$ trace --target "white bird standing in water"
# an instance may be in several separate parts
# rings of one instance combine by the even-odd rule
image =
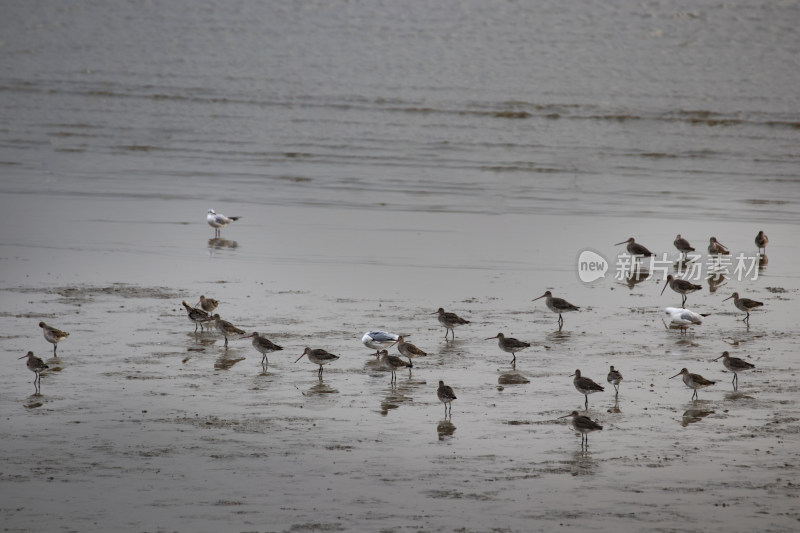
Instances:
[[[221,228],[225,227],[232,222],[237,220],[242,217],[237,216],[235,217],[228,217],[220,213],[219,214],[214,211],[214,209],[209,209],[207,216],[207,221],[209,225],[215,229],[215,237],[218,238],[221,236]]]
[[[360,341],[368,348],[376,350],[376,357],[380,356],[380,351],[389,347],[396,343],[400,336],[381,330],[373,330],[365,333]]]
[[[692,325],[698,325],[702,324],[703,318],[710,315],[708,314],[699,314],[687,309],[670,307],[665,308],[665,313],[670,316],[671,320],[670,325],[679,327],[683,333]]]

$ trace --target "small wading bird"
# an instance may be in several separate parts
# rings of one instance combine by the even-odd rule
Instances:
[[[728,351],[724,351],[720,356],[713,360],[716,361],[722,358],[722,362],[726,369],[727,369],[735,375],[732,380],[732,384],[735,390],[738,390],[738,373],[748,371],[754,369],[755,365],[736,357],[731,357]]]
[[[571,424],[573,429],[581,434],[581,443],[582,449],[584,446],[588,447],[588,434],[594,431],[603,429],[604,427],[593,421],[588,417],[584,415],[580,415],[577,410],[571,413],[558,418],[561,419],[569,417],[572,417]]]
[[[31,350],[27,354],[17,359],[27,358],[26,366],[30,371],[34,372],[35,376],[34,383],[36,392],[38,393],[40,389],[40,373],[50,367],[40,358],[36,357]]]
[[[207,221],[209,225],[215,229],[215,237],[219,238],[221,235],[221,228],[225,227],[229,224],[241,218],[240,216],[232,217],[226,217],[225,215],[216,213],[213,209],[209,209],[207,213]]]
[[[729,255],[729,251],[726,246],[719,242],[716,238],[712,236],[709,241],[708,250],[709,255]]]
[[[667,286],[669,286],[673,291],[682,295],[682,307],[684,307],[687,299],[688,294],[702,289],[702,285],[698,285],[682,279],[678,279],[670,275],[667,276],[665,284],[661,292],[662,296]]]
[[[416,346],[414,344],[405,342],[404,337],[399,335],[397,341],[397,346],[399,353],[409,359],[418,357],[424,357],[428,354]]]
[[[441,325],[446,328],[445,340],[448,338],[448,333],[452,332],[452,338],[455,339],[454,328],[460,325],[471,323],[452,312],[446,312],[441,306],[434,314],[438,314],[438,320]]]
[[[678,234],[676,238],[673,243],[678,250],[681,254],[681,257],[685,259],[687,256],[688,252],[695,251],[695,248],[690,245],[690,243],[679,234]]]
[[[614,386],[616,395],[618,395],[619,385],[623,379],[622,375],[617,369],[616,371],[613,365],[612,365],[609,372],[607,376],[607,381]]]
[[[228,335],[242,335],[246,332],[238,328],[231,323],[222,319],[219,314],[216,314],[212,317],[207,320],[209,321],[213,320],[217,329],[224,337],[225,341],[224,345],[227,349],[228,343]]]
[[[56,357],[57,344],[61,341],[67,338],[70,334],[54,327],[48,325],[43,321],[39,323],[39,327],[42,328],[44,337],[47,341],[53,344],[53,356]]]
[[[439,386],[437,390],[437,396],[440,401],[444,404],[445,412],[445,418],[448,414],[448,405],[450,415],[452,415],[452,402],[457,398],[452,388],[452,387],[445,385],[441,379],[439,382]]]
[[[396,381],[396,370],[404,368],[413,368],[413,365],[410,360],[407,362],[397,356],[389,355],[386,349],[379,351],[379,361],[383,367],[391,372],[391,379],[390,383]]]
[[[209,321],[209,315],[204,310],[193,307],[184,300],[182,304],[185,308],[187,312],[189,320],[195,323],[195,332],[197,332],[198,324],[203,332],[204,328],[204,323]]]
[[[638,243],[636,243],[634,237],[630,237],[630,238],[615,245],[627,244],[626,248],[628,252],[631,256],[637,257],[642,256],[646,257],[651,256],[655,256],[655,254],[651,252],[644,246]]]
[[[702,324],[703,318],[709,316],[709,314],[699,314],[690,310],[681,308],[667,307],[665,309],[665,313],[670,316],[671,321],[670,322],[671,326],[675,326],[679,327],[682,333],[686,332],[689,326]]]
[[[563,325],[563,320],[562,313],[574,311],[578,311],[580,308],[572,304],[561,298],[553,297],[551,291],[547,290],[543,295],[531,301],[535,301],[542,298],[546,298],[546,305],[552,312],[557,313],[559,317],[558,320],[559,330]]]
[[[731,296],[722,301],[726,301],[733,298],[735,307],[742,311],[746,312],[746,317],[742,320],[749,325],[750,313],[752,311],[759,307],[765,305],[761,302],[746,298],[739,298],[738,292],[734,292]]]
[[[204,312],[211,313],[218,307],[219,303],[216,299],[210,298],[206,298],[205,295],[200,295],[199,306]]]
[[[585,406],[588,411],[588,395],[597,392],[604,391],[604,388],[589,378],[581,376],[581,370],[576,370],[574,374],[569,377],[574,377],[573,383],[576,389],[585,396]]]
[[[382,349],[388,348],[397,342],[399,337],[397,335],[381,330],[373,330],[365,333],[360,341],[368,348],[376,350],[375,357],[379,356]]]
[[[254,332],[242,338],[252,338],[252,344],[255,349],[262,354],[262,365],[268,364],[267,354],[276,351],[284,350],[281,346],[275,344],[265,337],[261,336],[258,332]]]
[[[769,239],[762,229],[755,238],[755,243],[758,247],[759,255],[762,249],[764,254],[765,254],[767,243],[768,245]]]
[[[679,376],[683,376],[682,379],[686,386],[694,390],[692,400],[699,398],[697,390],[714,384],[717,382],[708,380],[698,374],[691,373],[684,367],[679,373],[669,378],[670,379]]]
[[[299,361],[303,356],[307,356],[307,357],[311,363],[319,365],[318,375],[321,377],[323,372],[323,365],[324,365],[339,359],[339,356],[330,353],[323,349],[313,349],[306,347],[303,353],[295,362]]]
[[[501,350],[508,353],[512,353],[513,358],[510,364],[514,365],[516,360],[516,351],[520,351],[530,346],[530,343],[519,340],[515,338],[506,338],[503,333],[499,333],[494,337],[488,338],[485,340],[498,339],[498,344]]]

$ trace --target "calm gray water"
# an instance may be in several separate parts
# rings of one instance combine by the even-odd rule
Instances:
[[[324,205],[416,211],[523,212],[646,215],[798,222],[798,141],[800,126],[800,42],[796,32],[800,11],[796,2],[621,2],[605,3],[444,1],[432,6],[414,2],[18,2],[4,2],[0,72],[0,162],[3,166],[2,192],[46,189],[55,193],[109,196],[152,195],[268,205]]]
[[[615,531],[795,531],[799,523],[800,407],[796,357],[800,343],[800,241],[800,47],[798,2],[216,2],[172,1],[88,2],[6,1],[0,19],[0,348],[6,354],[0,380],[0,520],[8,531]],[[688,307],[711,315],[688,335],[665,329],[663,308],[681,300],[658,280],[581,284],[576,273],[576,255],[587,246],[612,259],[624,247],[612,245],[632,235],[656,252],[678,257],[671,240],[680,232],[702,252],[713,234],[737,253],[754,254],[753,236],[762,228],[770,236],[769,257],[755,279],[729,279],[715,292],[706,287],[689,297]],[[248,341],[233,340],[227,351],[216,333],[194,334],[179,301],[195,303],[201,293],[220,299],[223,317],[284,345],[264,370]],[[429,353],[393,386],[358,340],[374,327],[404,333]],[[589,415],[604,425],[586,452],[561,416],[585,405],[568,376],[577,368],[602,384],[611,363],[626,376],[618,399],[607,390],[590,397]],[[548,289],[580,306],[559,331],[542,301],[530,302]],[[717,357],[724,349],[757,365],[735,392]],[[472,320],[448,343],[431,313],[440,305]],[[315,367],[298,357],[307,344],[342,356],[318,381]],[[518,355],[516,369],[490,338],[501,331],[534,344]],[[36,396],[21,355],[32,349],[51,366]],[[674,375],[684,366],[718,382],[697,399]],[[747,327],[727,297],[735,290],[765,303]],[[71,332],[55,359],[36,325],[41,319]],[[214,240],[204,216],[209,207],[243,217]],[[447,422],[434,394],[439,378],[453,385],[459,397]]]

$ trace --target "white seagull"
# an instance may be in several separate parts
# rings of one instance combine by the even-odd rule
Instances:
[[[207,221],[209,225],[215,229],[215,237],[217,238],[221,236],[221,228],[225,227],[232,222],[237,220],[242,217],[237,216],[235,217],[226,217],[225,215],[216,213],[213,209],[209,209],[207,216]]]
[[[365,333],[360,341],[368,348],[376,350],[376,356],[380,356],[380,350],[388,348],[397,342],[400,336],[381,330],[373,330]]]
[[[704,317],[709,316],[709,314],[699,314],[689,310],[681,308],[667,307],[664,312],[671,317],[670,325],[674,327],[679,327],[682,332],[686,331],[690,325],[701,325]]]

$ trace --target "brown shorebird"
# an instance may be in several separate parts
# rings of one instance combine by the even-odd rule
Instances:
[[[609,372],[607,376],[607,381],[614,386],[616,394],[618,396],[619,385],[623,379],[622,375],[617,369],[616,371],[613,365],[612,365]]]
[[[391,379],[390,383],[396,381],[396,371],[406,367],[410,369],[414,367],[410,360],[407,362],[396,356],[389,355],[387,350],[379,350],[379,361],[383,367],[391,372]]]
[[[619,245],[627,243],[626,249],[630,255],[635,257],[642,256],[646,257],[651,256],[655,256],[655,254],[651,252],[644,246],[638,243],[636,243],[634,237],[630,237],[628,240],[617,243],[614,245]]]
[[[199,302],[199,307],[206,312],[210,314],[217,308],[219,304],[218,300],[211,298],[206,298],[205,295],[201,295]]]
[[[674,245],[685,259],[686,255],[687,257],[688,252],[695,251],[695,248],[690,245],[690,243],[679,234],[678,234],[676,238],[673,242]]]
[[[767,246],[769,239],[762,229],[755,238],[755,243],[758,247],[759,253],[761,253],[762,248],[765,254],[766,244]]]
[[[404,337],[399,335],[397,341],[397,346],[399,353],[409,359],[418,357],[424,357],[428,354],[413,344],[405,342]]]
[[[40,372],[50,367],[46,364],[45,364],[41,358],[36,357],[32,351],[29,351],[27,354],[17,359],[22,359],[27,357],[27,361],[26,365],[29,370],[35,373],[35,377],[34,382],[36,392],[38,393],[40,389]]]
[[[734,374],[732,381],[735,390],[738,390],[738,373],[754,369],[755,365],[736,357],[731,357],[727,351],[725,351],[719,356],[713,360],[716,361],[722,358],[723,366]]]
[[[709,241],[708,250],[709,255],[729,255],[729,251],[726,246],[719,242],[716,238],[712,236]]]
[[[452,387],[445,385],[443,381],[439,380],[439,386],[437,392],[438,399],[444,404],[445,410],[445,417],[447,417],[448,409],[448,404],[449,406],[450,416],[452,413],[452,402],[457,398],[452,388]]]
[[[593,421],[588,417],[584,415],[580,415],[577,410],[571,413],[558,418],[561,419],[569,417],[572,417],[571,424],[573,429],[581,434],[581,443],[582,449],[584,446],[588,447],[588,434],[594,431],[603,429],[604,427]]]
[[[53,356],[56,357],[57,344],[61,341],[67,338],[70,334],[48,325],[43,321],[39,323],[39,327],[43,329],[43,333],[44,337],[48,342],[52,343],[54,347]]]
[[[597,392],[604,391],[604,387],[599,385],[589,378],[581,376],[580,370],[576,370],[574,374],[569,377],[574,377],[573,383],[576,389],[585,396],[585,406],[588,410],[588,395]]]
[[[228,344],[228,335],[242,335],[246,332],[238,328],[231,323],[222,319],[219,314],[216,314],[212,317],[207,320],[209,321],[213,320],[218,331],[224,336],[225,340],[224,346],[227,348]]]
[[[447,339],[449,331],[453,333],[453,341],[455,337],[454,328],[460,325],[471,323],[452,312],[447,312],[442,308],[440,307],[437,312],[431,314],[438,314],[438,320],[441,325],[446,328],[446,332],[445,339]]]
[[[503,333],[499,333],[494,337],[488,338],[485,340],[498,339],[498,345],[500,349],[508,353],[512,353],[513,358],[510,364],[515,365],[516,357],[515,353],[531,346],[528,342],[521,341],[515,338],[506,338]]]
[[[330,353],[323,349],[313,349],[306,347],[303,353],[295,362],[299,361],[303,356],[307,356],[307,357],[311,363],[319,365],[318,375],[322,378],[323,366],[324,365],[339,359],[339,356]]]
[[[255,349],[263,355],[262,360],[262,365],[268,364],[267,354],[276,351],[284,350],[281,346],[275,344],[265,337],[261,336],[258,332],[254,332],[242,338],[253,338],[252,344]]]
[[[382,330],[374,330],[365,333],[360,341],[368,348],[376,350],[375,356],[379,358],[381,349],[389,348],[398,341],[399,336]]]
[[[535,301],[542,298],[546,298],[546,306],[553,312],[559,315],[558,321],[559,329],[563,326],[563,320],[562,313],[580,310],[580,308],[572,304],[561,298],[553,297],[551,291],[547,290],[543,295],[531,301]]]
[[[242,217],[226,217],[225,215],[216,213],[213,209],[209,209],[207,213],[207,223],[215,229],[215,237],[218,238],[221,236],[221,228],[225,227],[232,222],[237,220]]]
[[[742,311],[747,313],[746,317],[742,320],[749,324],[750,312],[764,305],[763,303],[751,299],[745,298],[739,298],[738,292],[734,292],[731,296],[723,300],[724,301],[733,298],[735,307]]]
[[[668,379],[683,375],[682,379],[686,386],[694,390],[692,400],[699,397],[697,393],[698,389],[706,387],[714,384],[717,382],[708,380],[698,374],[689,373],[686,367],[684,368],[677,374]]]
[[[198,324],[203,332],[204,328],[204,323],[209,320],[209,315],[204,310],[193,307],[184,300],[182,303],[186,310],[187,311],[189,320],[195,323],[195,332],[197,332]]]
[[[670,274],[667,276],[665,285],[662,289],[661,295],[662,295],[668,284],[672,290],[682,295],[682,307],[684,307],[688,294],[702,289],[702,285],[698,285],[682,279],[677,279]]]

